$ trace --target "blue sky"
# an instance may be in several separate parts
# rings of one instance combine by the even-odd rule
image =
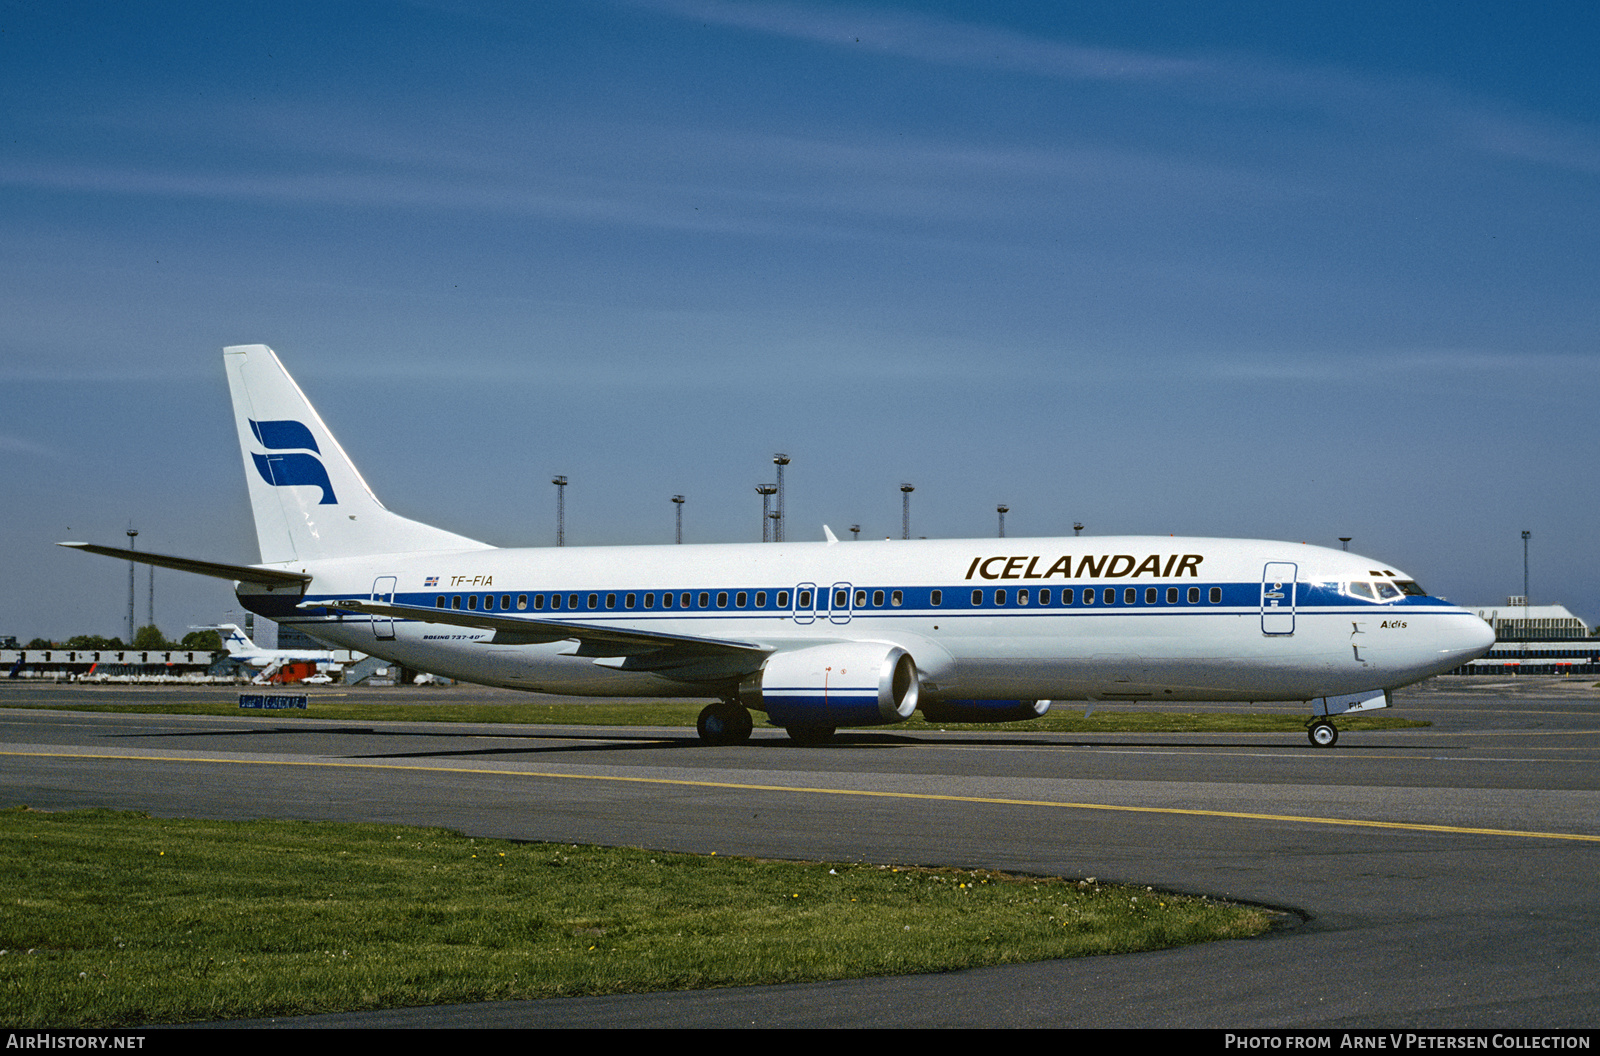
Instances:
[[[554,473],[566,474],[569,544],[671,542],[676,492],[690,543],[754,540],[772,452],[788,452],[789,537],[900,534],[900,482],[912,481],[914,535],[993,536],[996,502],[1009,503],[1008,535],[1179,533],[1351,544],[1463,604],[1499,602],[1522,587],[1521,530],[1531,530],[1533,596],[1600,621],[1595,480],[1600,186],[1600,13],[1590,4],[1001,3],[439,2],[0,3],[0,479],[6,500],[0,634],[122,633],[127,567],[52,547],[61,538],[117,543],[131,520],[145,548],[234,561],[256,558],[219,355],[226,343],[272,344],[391,509],[505,546],[554,543]],[[156,621],[169,635],[237,608],[226,585],[158,572]]]

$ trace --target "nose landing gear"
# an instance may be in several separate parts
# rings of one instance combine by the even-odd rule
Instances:
[[[1323,748],[1332,748],[1338,741],[1338,730],[1332,723],[1325,720],[1315,722],[1308,726],[1308,737],[1311,744],[1316,747]]]

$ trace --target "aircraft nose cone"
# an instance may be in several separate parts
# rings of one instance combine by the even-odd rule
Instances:
[[[1471,617],[1456,633],[1450,649],[1451,654],[1462,663],[1478,658],[1488,652],[1495,642],[1495,633],[1489,624],[1474,615],[1466,614]]]

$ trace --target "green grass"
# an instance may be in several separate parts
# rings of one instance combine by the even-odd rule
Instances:
[[[396,721],[621,726],[694,727],[702,702],[647,700],[580,704],[535,702],[487,705],[436,703],[398,705],[362,702],[359,694],[337,691],[311,692],[307,710],[258,711],[238,708],[238,692],[208,700],[160,699],[132,704],[11,705],[85,711],[270,717],[275,720],[305,718],[365,721]],[[880,732],[937,730],[1081,733],[1147,732],[1272,733],[1303,732],[1307,713],[1152,712],[1118,709],[1116,704],[1099,704],[1091,716],[1084,718],[1084,702],[1057,705],[1042,718],[1020,722],[985,724],[928,723],[918,711],[910,720],[893,726],[868,728]],[[1341,730],[1381,730],[1430,726],[1429,722],[1382,715],[1361,715],[1334,718]],[[765,716],[756,714],[759,729]]]
[[[0,813],[0,1021],[11,1027],[108,1027],[568,995],[714,987],[954,970],[973,966],[1151,949],[1258,934],[1273,923],[1266,911],[1135,887],[1013,876],[990,871],[793,862],[468,838],[446,830],[356,824],[163,820],[133,813],[87,811],[53,814],[15,808]]]

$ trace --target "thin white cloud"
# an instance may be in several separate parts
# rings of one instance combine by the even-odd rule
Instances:
[[[728,3],[717,0],[642,0],[641,6],[695,20],[845,48],[854,48],[934,63],[1078,80],[1111,81],[1169,81],[1212,71],[1209,62],[1129,50],[1088,47],[929,14],[827,8],[791,3]]]

